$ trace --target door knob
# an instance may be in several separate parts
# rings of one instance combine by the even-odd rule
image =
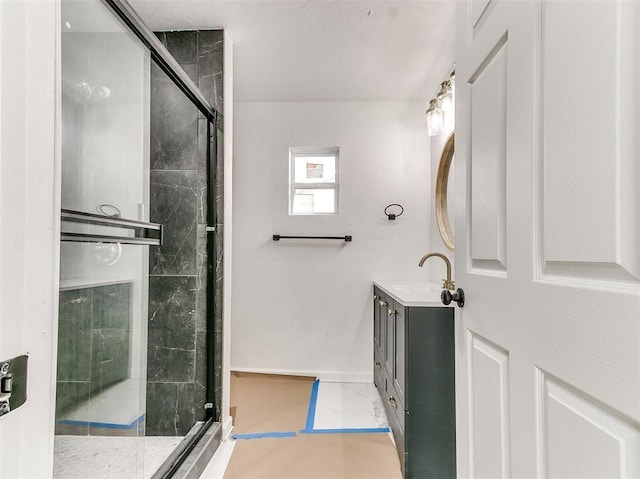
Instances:
[[[445,289],[441,292],[441,300],[444,305],[449,305],[452,301],[456,302],[459,307],[463,307],[465,303],[465,296],[464,292],[462,288],[458,288],[452,292],[452,291]]]

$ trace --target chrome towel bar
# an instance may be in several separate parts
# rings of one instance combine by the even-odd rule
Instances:
[[[163,228],[161,224],[152,223],[126,219],[114,216],[96,214],[73,210],[61,209],[61,222],[68,222],[97,225],[107,227],[130,229],[134,232],[134,236],[123,236],[88,233],[69,232],[61,231],[61,241],[117,243],[140,245],[161,245],[163,241]]]

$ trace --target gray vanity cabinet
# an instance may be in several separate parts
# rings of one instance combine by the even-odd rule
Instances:
[[[455,382],[454,359],[454,309],[449,307],[423,307],[405,306],[376,286],[374,290],[374,381],[382,397],[397,447],[404,479],[456,478],[455,450]]]

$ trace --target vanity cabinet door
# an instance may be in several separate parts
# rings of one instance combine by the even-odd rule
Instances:
[[[409,409],[405,399],[405,391],[406,341],[406,330],[407,308],[400,305],[396,304],[394,319],[394,368],[393,383],[399,402],[404,409]]]
[[[386,361],[387,339],[387,325],[388,321],[387,310],[389,301],[387,296],[381,293],[378,303],[378,308],[380,331],[379,342],[380,358],[383,365]]]
[[[390,299],[387,302],[386,311],[382,309],[381,314],[386,317],[386,332],[384,354],[384,360],[385,368],[389,378],[393,380],[395,376],[395,340],[396,333],[395,318],[396,313],[394,301]]]
[[[381,305],[384,301],[379,291],[375,290],[373,306],[374,318],[374,342],[373,346],[374,366],[374,384],[383,392],[385,389],[384,379],[382,373],[383,356],[382,355],[382,343],[381,338],[382,332],[381,309]]]
[[[375,353],[375,349],[380,349],[380,323],[381,325],[380,316],[380,302],[382,299],[380,295],[375,292],[373,298],[374,298],[373,302],[374,322],[374,355]]]

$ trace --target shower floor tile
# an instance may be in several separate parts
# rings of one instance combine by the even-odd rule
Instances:
[[[91,478],[101,479],[150,478],[157,469],[178,444],[182,441],[183,437],[112,437],[90,436],[56,436],[54,444],[54,479],[82,479]],[[139,459],[144,454],[144,470],[138,465]]]
[[[80,424],[84,423],[103,424],[107,426],[132,426],[135,430],[135,425],[142,414],[140,410],[141,396],[141,384],[139,379],[129,378],[114,385],[80,405],[75,409],[57,418],[58,423],[70,422]]]

